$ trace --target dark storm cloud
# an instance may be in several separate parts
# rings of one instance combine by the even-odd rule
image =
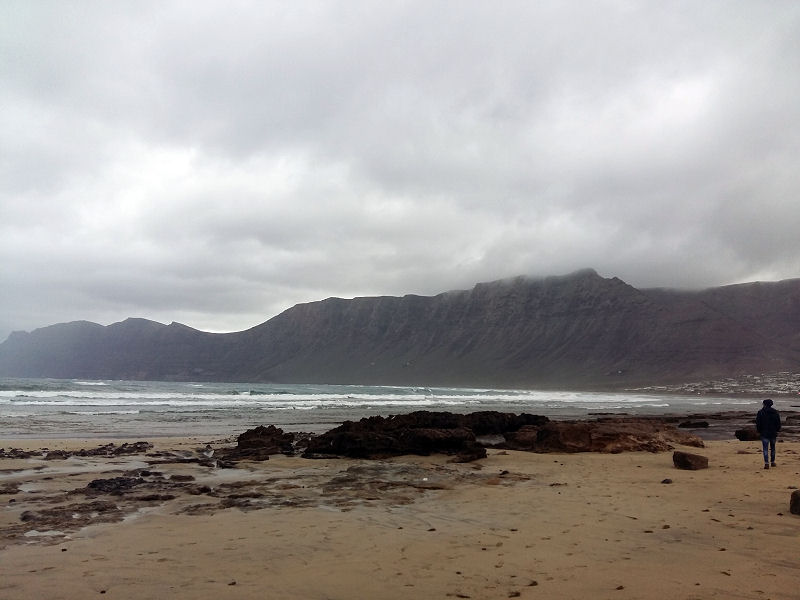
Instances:
[[[800,6],[793,2],[327,2],[279,3],[217,2],[5,2],[0,9],[0,126],[0,273],[3,289],[0,337],[15,329],[83,318],[106,323],[132,315],[216,330],[240,329],[260,322],[292,304],[337,295],[432,293],[516,274],[548,275],[590,266],[639,286],[703,287],[745,280],[797,277],[800,273],[798,157],[800,150]]]

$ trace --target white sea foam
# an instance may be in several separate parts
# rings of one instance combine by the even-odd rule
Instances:
[[[66,534],[59,530],[49,530],[43,531],[33,530],[29,530],[22,535],[25,537],[50,537],[65,536]]]

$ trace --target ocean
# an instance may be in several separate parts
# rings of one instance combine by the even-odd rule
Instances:
[[[406,387],[385,386],[111,381],[0,378],[0,438],[144,438],[158,436],[199,436],[227,438],[259,425],[275,425],[287,431],[323,432],[347,420],[357,420],[365,416],[399,414],[417,410],[448,411],[462,413],[486,410],[547,415],[552,418],[579,418],[608,413],[642,414],[697,413],[737,410],[756,411],[760,406],[759,398],[671,394]]]

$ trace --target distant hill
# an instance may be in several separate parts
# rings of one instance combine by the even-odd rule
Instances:
[[[347,300],[335,298],[298,305],[247,331],[223,334],[206,333],[175,323],[165,325],[141,319],[130,319],[104,327],[90,322],[73,322],[13,334],[0,345],[0,375],[21,377],[168,380],[390,384],[514,387],[518,386],[607,387],[662,383],[794,370],[800,358],[800,280],[734,285],[699,291],[637,289],[616,278],[605,279],[590,269],[564,276],[543,278],[522,277],[478,284],[470,290],[446,292],[435,296],[372,297]]]

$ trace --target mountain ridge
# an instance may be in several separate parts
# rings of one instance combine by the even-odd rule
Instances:
[[[433,385],[513,387],[538,386],[601,388],[791,370],[800,358],[800,279],[769,283],[740,284],[697,291],[635,288],[616,277],[603,278],[590,268],[566,275],[537,278],[522,276],[481,283],[468,290],[454,290],[431,296],[408,295],[326,299],[297,305],[248,330],[230,333],[208,333],[174,322],[168,325],[134,317],[104,327],[87,321],[56,324],[26,333],[14,332],[0,347],[0,376],[69,378]]]

